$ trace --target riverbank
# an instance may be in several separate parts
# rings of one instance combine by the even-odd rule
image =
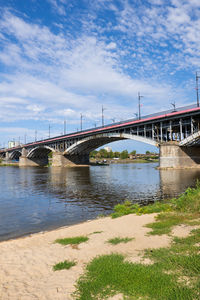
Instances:
[[[101,159],[97,161],[102,162],[106,160],[107,163],[110,164],[132,164],[137,163],[135,164],[144,163],[155,163],[159,162],[159,159],[144,158],[132,159],[113,159],[108,158],[104,159]],[[90,163],[96,163],[97,160],[95,159],[91,159],[90,157]]]
[[[144,226],[154,220],[155,214],[141,216],[131,215],[116,219],[112,219],[109,217],[99,219],[68,227],[62,228],[48,232],[40,233],[14,240],[5,241],[0,243],[0,263],[1,267],[0,272],[1,283],[0,294],[0,298],[6,300],[38,299],[39,300],[46,299],[51,300],[60,299],[72,299],[71,295],[75,290],[74,286],[77,280],[84,270],[85,264],[98,255],[110,254],[115,251],[128,255],[132,261],[140,261],[140,257],[138,256],[138,252],[148,247],[153,248],[157,248],[169,245],[170,238],[166,236],[160,237],[146,235],[150,230]],[[81,235],[90,237],[88,242],[80,244],[76,248],[70,245],[64,246],[54,243],[55,239]],[[61,261],[65,260],[76,261],[76,265],[69,270],[53,271],[53,266]],[[107,240],[117,236],[127,236],[135,239],[128,243],[115,246],[106,242]]]
[[[19,300],[46,299],[51,300],[78,299],[82,300],[97,299],[123,300],[125,295],[134,299],[148,299],[169,300],[174,299],[191,300],[199,298],[199,283],[200,261],[199,247],[200,243],[200,186],[198,182],[195,189],[188,188],[179,198],[157,203],[143,207],[126,202],[115,207],[112,217],[101,218],[76,225],[62,228],[48,232],[42,232],[25,237],[0,243],[0,279],[0,298],[6,300]]]
[[[199,215],[200,188],[198,184],[196,189],[189,189],[177,199],[173,199],[166,203],[154,204],[141,208],[128,202],[115,206],[115,213],[110,217],[101,218],[76,225],[62,228],[48,232],[42,232],[25,237],[0,243],[0,276],[1,280],[0,287],[0,298],[6,300],[21,300],[44,299],[53,300],[80,299],[84,300],[93,299],[112,299],[123,300],[123,295],[133,296],[137,299],[180,299],[197,299],[198,291],[198,277],[200,265],[200,258],[198,247],[200,242]],[[155,211],[162,212],[161,214],[151,213]],[[133,214],[135,212],[140,215]]]
[[[138,159],[114,159],[116,160],[110,159],[106,159],[107,164],[120,164],[143,163],[154,163],[159,162],[159,159],[153,159],[149,158],[143,159],[144,158],[140,158]],[[90,159],[90,163],[92,166],[96,166],[100,165],[104,163],[105,164],[104,160],[100,160],[99,159],[98,164],[96,159]],[[19,163],[17,162],[6,163],[0,162],[0,167],[9,166],[19,166]],[[46,167],[51,167],[52,165],[52,161],[50,161]],[[76,165],[78,166],[76,167],[84,166],[84,165]],[[89,165],[85,165],[85,166],[87,166]]]

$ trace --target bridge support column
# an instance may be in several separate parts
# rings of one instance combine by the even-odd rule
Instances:
[[[160,163],[159,167],[160,169],[171,168],[200,168],[200,148],[198,147],[181,147],[175,142],[167,142],[169,143],[164,143],[160,145]]]
[[[45,158],[40,158],[36,159],[38,158],[30,159],[26,157],[22,156],[19,159],[19,167],[25,167],[46,166],[48,163],[48,157],[47,159]]]
[[[3,161],[3,163],[8,164],[9,164],[13,161],[10,160],[9,152],[6,152],[6,154],[4,158],[2,159]]]
[[[61,152],[53,152],[52,157],[52,166],[55,167],[65,167],[69,166],[88,165],[89,163],[89,155],[86,154],[82,155],[65,155]]]
[[[27,157],[28,152],[24,147],[22,150],[22,154],[19,159],[19,167],[27,167],[44,166],[48,164],[48,159],[47,157],[41,158],[31,158],[31,159]]]

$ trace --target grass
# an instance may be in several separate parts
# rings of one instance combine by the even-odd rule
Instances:
[[[121,293],[128,299],[144,299],[167,300],[192,300],[199,299],[199,293],[200,281],[199,277],[200,269],[200,256],[198,248],[196,244],[200,242],[200,229],[193,231],[191,235],[186,238],[175,238],[171,246],[167,248],[153,249],[147,249],[144,256],[150,258],[153,264],[149,265],[128,262],[123,255],[117,254],[105,255],[97,257],[88,264],[84,275],[77,281],[75,297],[78,300],[106,299],[114,295]]]
[[[158,234],[168,234],[172,231],[173,226],[181,224],[191,224],[195,222],[197,226],[200,222],[198,219],[200,216],[200,184],[197,180],[196,188],[189,188],[182,194],[177,198],[175,198],[161,202],[158,201],[153,204],[145,206],[140,206],[137,204],[133,204],[129,201],[125,201],[123,204],[119,204],[114,207],[114,212],[111,216],[115,218],[133,213],[140,215],[143,214],[155,213],[159,213],[156,218],[156,222],[155,222],[146,226],[152,229],[151,234],[155,235]]]
[[[78,237],[65,238],[61,239],[57,239],[56,238],[55,243],[58,243],[62,245],[77,245],[81,243],[85,242],[89,240],[89,238],[85,236],[76,236]]]
[[[124,238],[117,237],[110,239],[106,242],[112,244],[112,245],[116,245],[120,243],[128,243],[128,242],[133,240],[135,238],[130,238],[126,237]]]
[[[139,204],[133,204],[129,201],[126,201],[122,204],[117,204],[114,208],[114,213],[111,214],[112,218],[115,218],[134,213],[139,215],[143,214],[156,213],[165,211],[167,212],[172,211],[172,206],[168,203],[163,203],[158,201],[153,204],[145,206],[139,206]]]
[[[14,166],[18,167],[19,164],[17,163],[0,163],[0,167],[10,166]]]
[[[66,269],[70,269],[71,267],[76,265],[76,262],[72,261],[69,261],[65,260],[65,261],[58,263],[57,264],[53,266],[53,270],[56,271]]]
[[[193,300],[200,299],[200,254],[199,250],[200,236],[200,229],[194,229],[188,237],[182,238],[173,238],[171,245],[168,247],[156,249],[147,249],[144,253],[144,257],[149,258],[152,264],[146,265],[139,263],[134,263],[127,261],[126,257],[120,254],[103,255],[95,258],[87,265],[85,272],[79,279],[76,286],[76,291],[74,295],[77,300],[106,299],[118,294],[123,294],[124,299],[134,299],[175,300]],[[151,234],[157,235],[164,234],[169,234],[174,226],[181,224],[196,225],[200,225],[200,184],[197,182],[196,188],[189,188],[181,195],[177,198],[162,202],[158,202],[144,207],[138,205],[134,205],[127,201],[123,204],[116,205],[112,217],[114,218],[132,213],[140,214],[157,212],[156,222],[146,225],[152,229]],[[121,237],[109,240],[114,244],[122,241]]]
[[[99,234],[103,232],[104,231],[95,231],[91,233],[90,234],[90,235],[95,234]]]

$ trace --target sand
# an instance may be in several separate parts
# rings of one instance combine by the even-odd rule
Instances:
[[[129,261],[141,261],[141,251],[147,248],[156,248],[169,246],[171,239],[168,235],[156,236],[146,235],[150,230],[144,225],[154,221],[155,214],[138,216],[130,215],[115,219],[109,217],[98,219],[67,227],[63,227],[53,231],[34,234],[26,237],[13,240],[5,241],[0,243],[0,300],[31,300],[35,299],[42,300],[64,300],[73,299],[71,295],[74,290],[76,281],[83,272],[86,263],[96,256],[103,254],[109,254],[114,252],[126,254]],[[80,235],[88,235],[89,241],[81,244],[77,247],[73,247],[69,245],[65,246],[54,243],[55,239],[59,238],[79,236]],[[78,264],[69,270],[53,271],[52,268],[54,264],[66,260],[75,260]],[[134,239],[126,244],[111,245],[106,242],[109,239],[116,237],[130,237]],[[149,261],[143,261],[143,263],[152,263]],[[93,233],[98,231],[103,231],[100,233]]]

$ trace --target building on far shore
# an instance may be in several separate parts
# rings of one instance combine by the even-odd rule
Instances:
[[[8,144],[8,148],[11,148],[19,146],[21,144],[17,141],[12,140],[14,141],[9,141]]]
[[[111,152],[112,150],[112,148],[110,147],[104,147],[104,150],[108,151],[106,152]]]

